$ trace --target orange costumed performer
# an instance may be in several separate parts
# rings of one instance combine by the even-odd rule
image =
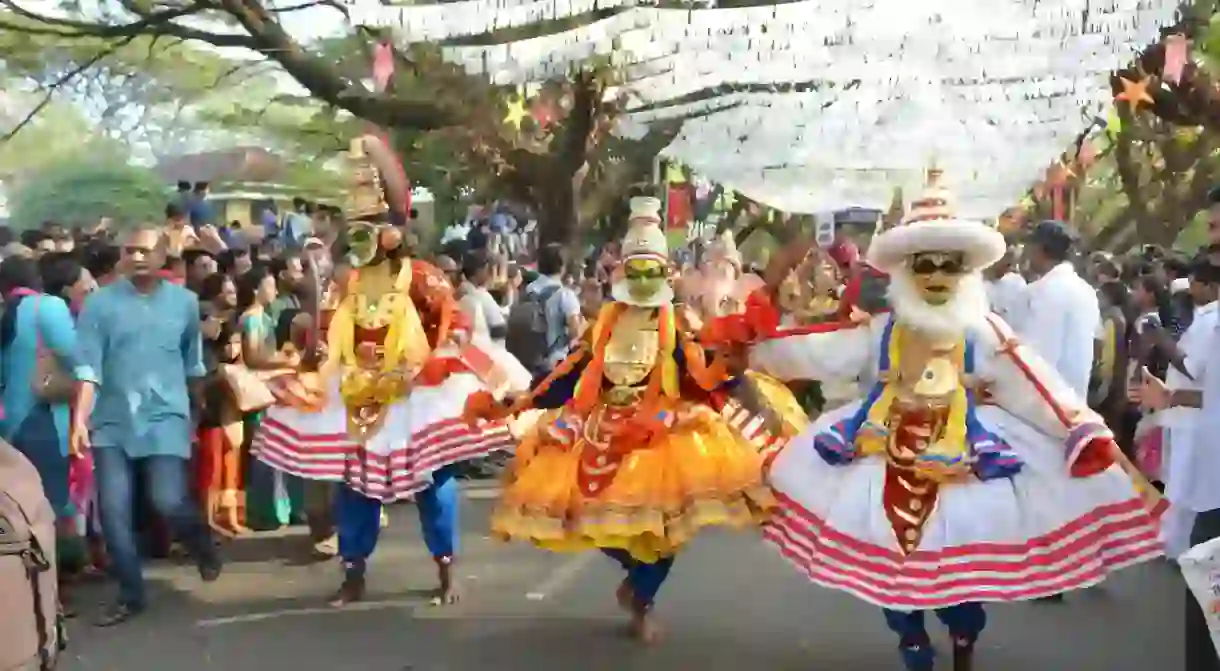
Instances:
[[[763,454],[712,406],[712,396],[734,383],[723,356],[707,362],[704,349],[686,336],[674,306],[666,239],[660,228],[659,203],[656,198],[632,198],[630,229],[624,240],[621,265],[612,288],[613,301],[603,306],[583,345],[555,370],[531,395],[511,409],[547,408],[519,445],[511,473],[492,519],[493,532],[503,537],[528,541],[551,551],[599,550],[621,565],[626,575],[617,591],[618,601],[628,611],[634,635],[648,643],[660,635],[651,615],[653,603],[680,549],[702,528],[713,525],[750,527],[762,520],[773,499],[761,479]],[[483,395],[471,398],[469,419],[504,415]]]

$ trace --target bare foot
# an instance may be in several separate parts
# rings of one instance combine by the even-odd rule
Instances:
[[[620,607],[625,611],[632,612],[634,605],[634,593],[629,583],[629,579],[624,579],[617,588],[616,593],[616,599]]]
[[[433,606],[453,605],[459,602],[461,595],[453,576],[453,559],[449,557],[437,558],[438,571],[440,586],[436,593],[430,601]]]
[[[335,608],[340,608],[363,600],[365,592],[365,583],[363,577],[348,576],[333,597],[328,601],[328,605]]]
[[[450,585],[438,589],[430,602],[432,606],[445,606],[457,604],[461,598],[460,590],[454,585]]]
[[[632,637],[645,645],[653,645],[659,642],[662,637],[662,630],[660,626],[649,612],[636,610],[633,614],[631,619],[630,630]]]

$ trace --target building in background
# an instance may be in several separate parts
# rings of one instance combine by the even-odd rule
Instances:
[[[244,227],[260,222],[264,211],[271,210],[279,214],[291,211],[293,198],[300,197],[312,202],[332,203],[338,196],[337,190],[312,183],[322,180],[305,176],[282,157],[260,148],[240,147],[223,150],[202,152],[162,158],[155,167],[156,173],[170,185],[183,180],[192,183],[205,182],[209,183],[209,198],[217,224],[237,221]]]

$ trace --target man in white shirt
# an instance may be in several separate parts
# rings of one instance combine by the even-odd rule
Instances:
[[[1018,316],[1019,311],[1024,308],[1024,294],[1027,286],[1023,277],[1015,271],[1015,255],[1010,247],[1003,258],[984,272],[987,283],[986,290],[991,310],[1005,321],[1011,324]]]
[[[1199,409],[1182,406],[1168,408],[1160,414],[1160,424],[1168,432],[1168,467],[1165,478],[1167,497],[1173,505],[1167,515],[1163,529],[1163,538],[1168,556],[1175,557],[1189,549],[1189,537],[1196,514],[1197,489],[1215,487],[1217,472],[1201,479],[1191,474],[1192,470],[1202,468],[1197,450],[1204,447],[1195,442]],[[1191,269],[1191,277],[1187,280],[1195,308],[1192,322],[1177,342],[1162,343],[1170,352],[1172,361],[1165,382],[1170,392],[1183,391],[1201,392],[1212,335],[1217,330],[1217,284],[1220,280],[1207,262],[1200,262]]]
[[[1038,278],[1027,286],[1019,315],[1012,315],[1014,328],[1022,341],[1049,363],[1082,399],[1086,399],[1092,371],[1096,340],[1102,329],[1099,304],[1094,288],[1078,275],[1070,262],[1073,245],[1073,236],[1063,223],[1055,221],[1043,221],[1035,227],[1026,246],[1027,261],[1031,270]]]
[[[462,274],[463,280],[459,288],[460,306],[463,312],[471,321],[473,337],[488,339],[504,347],[507,328],[504,310],[496,301],[487,288],[494,271],[494,260],[486,250],[471,250],[464,256],[462,264]]]
[[[1217,477],[1220,473],[1220,451],[1215,449],[1215,437],[1220,434],[1220,363],[1214,359],[1220,350],[1220,318],[1215,318],[1210,332],[1199,331],[1198,344],[1186,343],[1195,351],[1185,352],[1188,369],[1200,384],[1200,390],[1184,389],[1172,390],[1164,383],[1146,374],[1138,396],[1144,406],[1152,408],[1197,408],[1188,463],[1180,468],[1182,475],[1173,486],[1177,499],[1170,502],[1196,512],[1189,540],[1190,547],[1220,537],[1220,488]],[[1199,604],[1187,589],[1185,630],[1186,642],[1186,668],[1190,671],[1220,671],[1220,660],[1212,643],[1207,621]],[[1209,192],[1207,262],[1212,268],[1213,277],[1220,276],[1220,186]],[[1192,354],[1196,354],[1197,364],[1190,361]],[[1194,372],[1196,368],[1201,369],[1197,376]]]

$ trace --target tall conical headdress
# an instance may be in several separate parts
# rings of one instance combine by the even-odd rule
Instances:
[[[964,254],[966,267],[970,270],[980,270],[999,260],[1005,252],[1006,246],[1003,236],[994,229],[980,222],[955,218],[952,193],[940,183],[944,171],[934,167],[926,172],[927,181],[924,190],[912,203],[902,223],[875,236],[868,251],[867,261],[878,269],[891,274],[902,269],[912,255],[923,252],[959,252]]]
[[[351,174],[351,182],[344,206],[344,212],[349,220],[383,219],[388,213],[396,215],[389,223],[403,224],[407,222],[411,204],[410,183],[399,159],[384,139],[376,135],[367,134],[352,140],[347,157]]]
[[[667,239],[660,226],[661,220],[660,214],[661,202],[655,197],[635,197],[630,200],[631,214],[629,220],[629,229],[622,242],[622,264],[634,260],[651,260],[667,265],[669,260]],[[672,288],[668,283],[646,301],[642,302],[632,297],[629,284],[622,272],[618,272],[611,286],[611,295],[618,302],[644,307],[658,307],[672,303],[674,294]]]
[[[366,151],[364,137],[352,139],[347,157],[350,166],[351,182],[349,186],[343,208],[345,216],[349,221],[365,220],[379,218],[386,214],[389,210],[381,180],[381,174]]]
[[[649,258],[668,263],[668,244],[664,233],[660,227],[661,219],[659,214],[661,206],[659,199],[652,197],[635,197],[630,200],[629,228],[622,245],[622,257],[624,261],[637,258]]]

